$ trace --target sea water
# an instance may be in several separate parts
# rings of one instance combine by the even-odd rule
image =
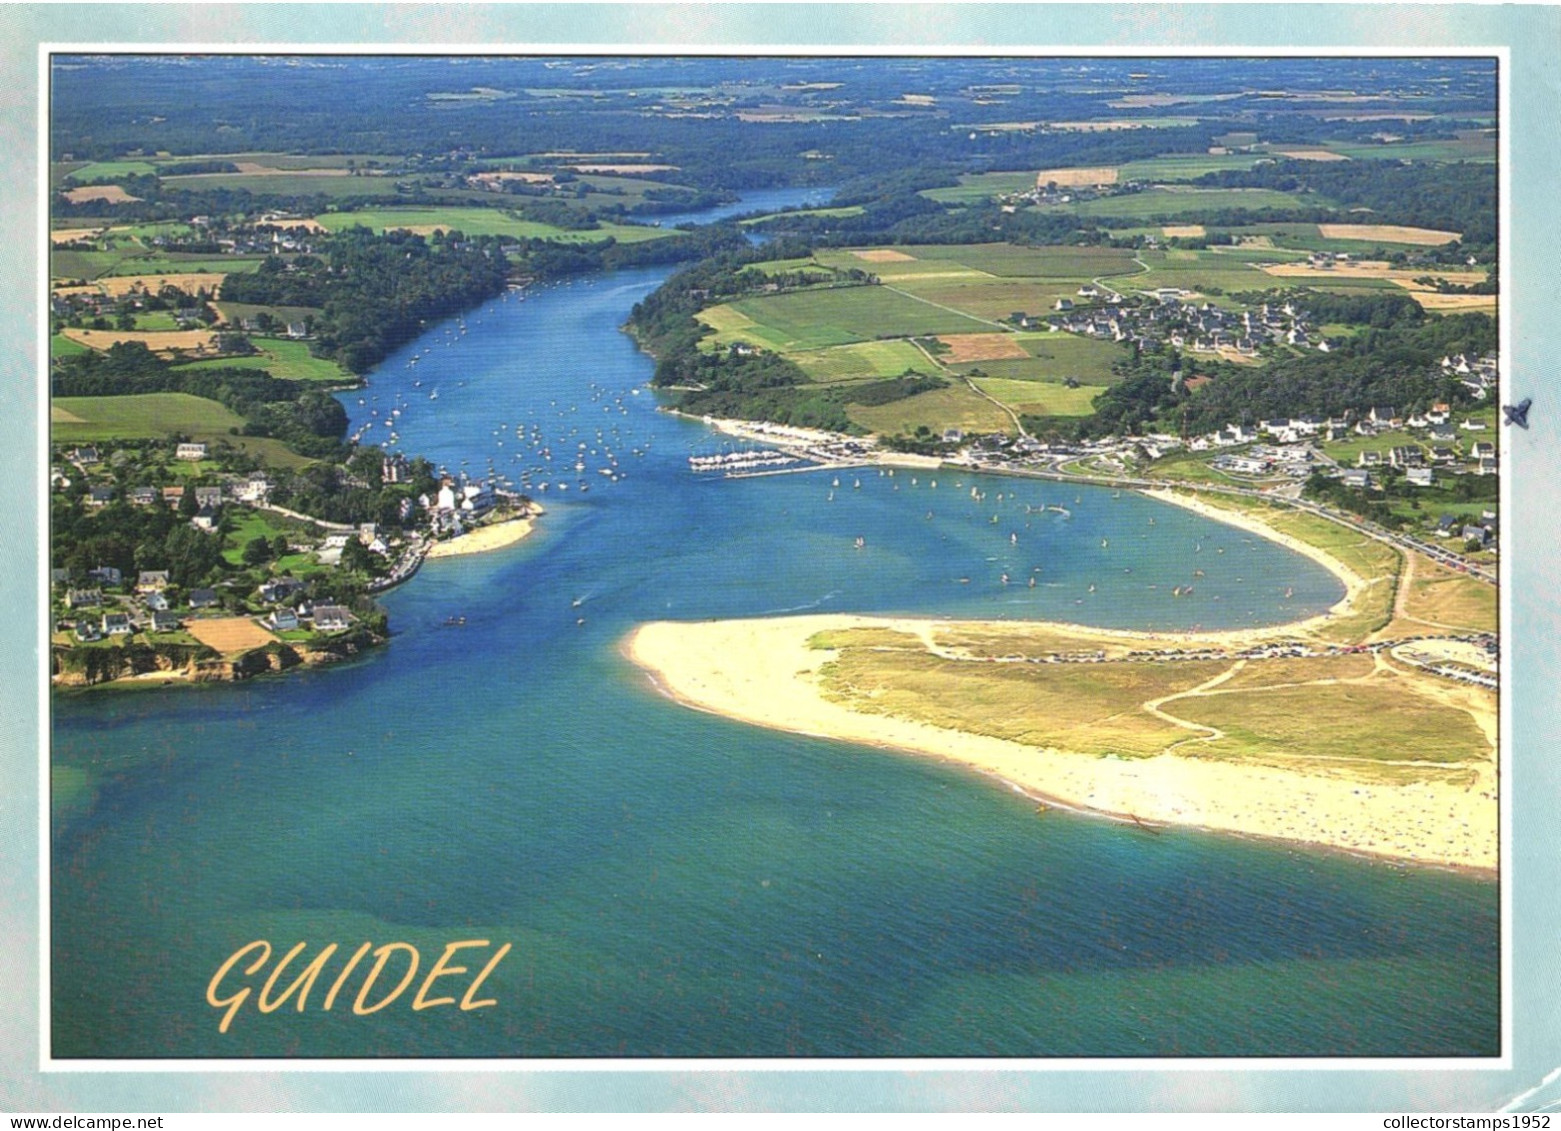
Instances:
[[[734,479],[693,475],[686,458],[732,448],[706,425],[658,412],[647,359],[619,329],[630,308],[668,274],[646,268],[517,291],[430,330],[342,399],[365,436],[470,475],[528,482],[548,512],[526,542],[491,554],[431,561],[412,582],[385,595],[391,644],[348,664],[234,685],[56,696],[52,738],[58,788],[53,833],[53,1054],[79,1057],[1470,1056],[1498,1051],[1498,905],[1492,881],[1226,834],[1142,828],[1054,810],[1046,814],[995,779],[914,756],[753,728],[669,703],[618,650],[638,622],[825,611],[1054,619],[1125,628],[1224,628],[1279,623],[1326,610],[1343,592],[1322,568],[1271,543],[1130,493],[958,472],[868,468]],[[372,1014],[352,1009],[359,976],[328,1013],[321,1006],[335,973],[364,941],[417,947],[422,978],[452,941],[487,942],[462,953],[468,968],[511,946],[481,988],[492,1007],[410,1009],[413,990]],[[281,953],[309,944],[272,997],[330,943],[341,951],[306,1003],[261,1013],[256,998],[276,959],[251,981],[234,971],[218,993],[254,986],[225,1033],[207,995],[221,963],[260,939]],[[398,954],[379,996],[401,977]]]

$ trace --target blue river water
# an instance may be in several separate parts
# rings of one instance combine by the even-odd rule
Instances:
[[[988,778],[916,757],[752,728],[669,703],[618,652],[635,623],[820,610],[1064,619],[1120,627],[1233,627],[1291,620],[1328,607],[1341,593],[1330,574],[1277,546],[1138,496],[982,475],[864,471],[708,481],[690,474],[686,457],[726,442],[702,424],[657,412],[649,361],[618,327],[668,271],[643,268],[514,292],[434,328],[345,397],[356,428],[457,471],[526,481],[548,510],[533,537],[505,551],[429,562],[412,582],[384,596],[394,634],[390,645],[344,665],[234,685],[56,697],[53,738],[55,769],[78,786],[54,823],[52,1002],[57,1057],[1488,1056],[1499,1048],[1497,887],[1478,878],[1191,830],[1144,831],[1035,806]],[[449,942],[487,940],[452,959],[473,971],[507,942],[511,946],[480,988],[492,1007],[410,1009],[414,990],[372,1014],[350,1008],[361,974],[327,1012],[325,990],[363,941],[417,947],[422,978]],[[304,1005],[260,1011],[261,986],[282,953],[308,943],[272,999],[327,945],[341,948]],[[208,987],[227,956],[260,939],[277,954],[251,978],[235,965],[218,997],[251,986],[224,1033]],[[383,975],[387,994],[406,965],[400,950]],[[1196,601],[1170,598],[1199,569]],[[459,999],[471,972],[441,985]]]

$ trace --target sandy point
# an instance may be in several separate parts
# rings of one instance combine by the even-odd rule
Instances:
[[[426,554],[429,559],[459,556],[490,551],[516,544],[531,534],[534,528],[533,516],[528,515],[473,528],[457,538],[435,543]]]

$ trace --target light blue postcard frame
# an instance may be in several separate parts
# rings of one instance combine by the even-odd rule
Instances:
[[[1552,309],[1561,296],[1561,230],[1553,220],[1561,157],[1554,135],[1561,118],[1561,8],[1483,4],[1073,4],[804,4],[518,4],[487,5],[0,5],[0,132],[7,156],[0,170],[0,222],[18,250],[0,269],[0,324],[9,347],[0,354],[0,450],[7,456],[0,501],[15,533],[0,549],[0,753],[0,1072],[0,1106],[9,1112],[228,1110],[975,1110],[1532,1111],[1561,1100],[1561,989],[1555,976],[1561,921],[1555,811],[1561,773],[1552,691],[1561,672],[1561,620],[1547,563],[1561,529],[1546,486],[1561,467],[1560,429],[1545,374],[1561,343]],[[1503,805],[1510,826],[1504,875],[1507,1033],[1502,1061],[1468,1067],[1397,1062],[1358,1066],[1282,1064],[1003,1067],[803,1065],[780,1071],[737,1064],[693,1070],[561,1071],[384,1065],[368,1071],[317,1073],[252,1065],[242,1075],[174,1070],[81,1073],[45,1070],[40,1011],[40,892],[48,861],[40,858],[38,614],[42,572],[38,479],[43,392],[37,322],[40,44],[115,45],[498,47],[535,50],[817,49],[1043,53],[1051,48],[1165,51],[1262,48],[1325,53],[1491,50],[1504,56],[1510,194],[1504,201],[1504,371],[1512,397],[1533,397],[1532,428],[1508,438],[1505,553],[1510,567],[1506,629],[1504,724],[1510,735]]]

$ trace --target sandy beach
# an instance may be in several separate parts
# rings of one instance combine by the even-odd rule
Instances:
[[[854,627],[878,627],[921,635],[954,623],[838,615],[698,623],[655,622],[641,626],[625,642],[626,655],[649,673],[657,688],[682,704],[761,726],[936,757],[993,776],[1030,795],[1062,806],[1151,823],[1182,825],[1273,838],[1419,862],[1487,870],[1496,868],[1497,812],[1493,771],[1485,765],[1474,788],[1427,782],[1390,786],[1170,755],[1130,759],[1074,754],[877,714],[860,713],[826,699],[820,692],[819,669],[837,653],[806,646],[814,632]]]
[[[533,517],[529,515],[474,528],[457,538],[435,543],[426,554],[428,559],[458,556],[489,551],[513,545],[528,536],[534,529]]]
[[[832,614],[698,623],[655,622],[638,627],[624,642],[625,655],[648,673],[658,689],[682,704],[756,725],[936,757],[992,776],[1027,794],[1065,807],[1151,823],[1172,824],[1278,839],[1409,861],[1490,871],[1496,868],[1498,838],[1495,765],[1490,759],[1473,763],[1475,782],[1469,786],[1430,781],[1394,784],[1168,754],[1142,758],[1099,757],[975,734],[883,714],[859,712],[825,697],[819,670],[839,653],[807,646],[816,632],[854,628],[877,628],[911,634],[932,649],[935,634],[946,629],[1013,633],[1025,627],[1014,622],[974,622]],[[1306,631],[1348,611],[1369,583],[1324,552],[1274,530],[1256,518],[1167,492],[1148,494],[1279,543],[1327,567],[1346,587],[1346,596],[1325,615],[1287,625],[1219,632],[1175,633],[1101,629],[1075,625],[1049,626],[1108,650],[1199,643],[1232,650]],[[1479,722],[1494,743],[1494,717]]]

